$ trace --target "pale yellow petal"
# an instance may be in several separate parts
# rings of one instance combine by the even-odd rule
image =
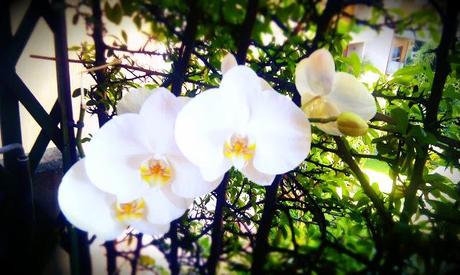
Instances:
[[[295,81],[296,87],[302,97],[302,101],[303,103],[309,100],[309,97],[320,96],[327,95],[331,90],[334,79],[335,69],[334,61],[332,55],[326,49],[319,49],[311,54],[309,57],[302,60],[297,64],[295,75]]]
[[[341,113],[336,106],[330,102],[326,101],[323,97],[321,97],[311,103],[308,107],[303,109],[309,118],[328,118],[337,116]],[[331,135],[335,135],[339,136],[343,134],[338,130],[337,122],[331,122],[327,123],[315,123],[314,125],[326,133]]]
[[[358,115],[363,119],[367,121],[374,117],[377,111],[374,98],[367,88],[352,75],[347,73],[337,72],[335,78],[331,93],[327,96],[327,100],[335,105],[341,113],[344,112],[352,112]]]

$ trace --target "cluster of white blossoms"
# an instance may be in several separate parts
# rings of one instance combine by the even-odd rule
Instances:
[[[94,233],[102,239],[115,239],[128,225],[143,233],[154,235],[167,233],[171,221],[180,217],[191,204],[195,196],[202,195],[213,190],[219,182],[208,182],[203,179],[197,167],[187,160],[178,148],[174,139],[174,125],[177,114],[189,99],[184,97],[176,97],[164,87],[148,91],[142,90],[126,96],[121,105],[129,105],[122,108],[121,114],[106,123],[94,136],[86,149],[86,157],[75,164],[64,176],[58,194],[58,200],[62,211],[69,221],[80,229]],[[129,112],[123,114],[124,109]],[[138,101],[144,101],[141,105]]]
[[[220,87],[202,92],[192,99],[185,97],[177,97],[165,88],[136,90],[124,96],[118,107],[118,115],[104,125],[94,136],[86,149],[86,157],[75,164],[64,176],[59,189],[58,200],[62,211],[69,221],[77,227],[95,234],[103,240],[115,239],[129,226],[141,232],[152,235],[161,235],[168,231],[170,222],[182,216],[191,205],[194,198],[209,193],[217,187],[226,172],[233,166],[250,180],[260,185],[270,185],[276,176],[290,171],[302,163],[309,153],[311,139],[310,124],[304,113],[287,97],[278,93],[251,69],[237,64],[233,55],[227,54],[222,63],[223,78]],[[370,119],[375,113],[375,106],[359,112],[357,105],[362,104],[366,99],[360,94],[365,92],[356,80],[343,73],[335,73],[332,57],[326,50],[320,50],[299,63],[296,72],[296,84],[302,96],[303,108],[310,117],[335,116],[354,107],[353,111],[365,119]],[[328,133],[337,134],[336,125],[325,125],[319,126]],[[358,103],[344,104],[354,102],[358,97]]]
[[[295,84],[297,89],[301,96],[302,102],[302,108],[309,118],[323,118],[338,117],[337,121],[332,121],[328,123],[316,124],[318,128],[330,135],[350,135],[354,136],[363,134],[362,128],[367,129],[367,121],[374,117],[377,111],[375,101],[368,89],[352,75],[344,72],[336,72],[333,58],[329,51],[323,49],[319,49],[312,53],[309,57],[302,60],[297,64],[295,75]]]

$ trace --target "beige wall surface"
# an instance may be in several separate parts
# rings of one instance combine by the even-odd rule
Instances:
[[[30,54],[52,57],[54,57],[54,48],[53,35],[51,31],[44,20],[40,19],[33,32],[16,66],[16,71],[26,85],[48,113],[49,113],[57,97],[56,71],[55,62],[53,61],[31,58]],[[120,35],[121,30],[125,30],[128,34],[129,41],[128,46],[131,49],[138,49],[143,46],[147,40],[147,36],[137,29],[130,18],[124,17],[122,23],[118,26],[108,22],[104,22],[110,34]],[[31,148],[40,131],[40,127],[23,106],[21,106],[20,110],[22,135],[23,143],[27,153]],[[71,23],[74,10],[68,9],[66,14],[67,24],[67,35],[69,47],[79,45],[84,41],[92,43],[92,39],[88,34],[83,20],[80,20],[76,26]],[[31,0],[26,1],[14,1],[10,8],[11,16],[12,20],[11,24],[13,33],[16,31]],[[158,70],[167,69],[168,67],[159,56],[155,57],[138,56],[138,64],[144,68]],[[80,78],[80,72],[85,68],[81,65],[76,63],[70,63],[70,67],[71,87],[72,91],[80,87],[81,83]],[[88,133],[94,133],[98,127],[97,119],[95,115],[86,114],[83,136],[87,136]],[[75,121],[78,117],[80,98],[73,98],[73,111]],[[82,83],[85,88],[95,83],[89,74],[84,74]],[[164,47],[152,41],[147,45],[146,50],[164,50]],[[104,39],[110,45],[113,40],[110,36],[106,35]],[[69,58],[78,59],[75,52],[69,52]],[[54,147],[54,144],[50,143],[49,147]]]
[[[47,112],[49,113],[57,97],[56,69],[54,61],[41,60],[29,57],[31,54],[54,57],[54,48],[53,35],[44,19],[40,18],[16,66],[16,71],[26,85]],[[40,128],[37,123],[21,104],[20,111],[21,127],[23,144],[26,152],[30,151],[36,138],[39,134]],[[11,23],[13,33],[16,31],[23,17],[27,7],[31,1],[16,1],[11,5],[10,9],[12,21]],[[67,17],[69,45],[79,44],[81,40],[88,39],[83,24],[73,26],[70,21],[70,16]],[[79,72],[83,67],[77,64],[70,64],[71,84],[72,90],[79,86]],[[94,118],[88,117],[84,123],[89,126],[85,130],[85,132],[94,130],[95,122]],[[74,100],[73,105],[74,113],[74,117],[77,117],[79,106],[78,100]],[[86,75],[85,77],[87,82],[91,81]],[[51,148],[55,145],[50,143]]]

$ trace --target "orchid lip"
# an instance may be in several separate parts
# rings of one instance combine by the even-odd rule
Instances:
[[[146,214],[146,208],[145,203],[143,199],[139,199],[126,203],[118,203],[118,201],[115,205],[115,216],[118,221],[123,222],[127,222],[131,220],[140,220],[144,218]]]
[[[163,186],[167,184],[172,180],[173,174],[172,167],[169,162],[166,158],[157,157],[153,157],[143,161],[139,169],[141,177],[141,179],[151,187],[158,186]]]
[[[234,166],[238,169],[243,168],[247,163],[250,160],[254,157],[256,147],[256,143],[251,143],[246,135],[238,134],[233,134],[230,139],[225,142],[224,147],[224,156],[232,160]]]

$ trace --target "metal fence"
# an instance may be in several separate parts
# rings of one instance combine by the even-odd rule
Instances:
[[[50,141],[61,151],[64,172],[78,159],[74,133],[75,124],[72,115],[71,97],[68,56],[67,34],[65,16],[65,3],[61,0],[54,0],[50,3],[46,0],[32,0],[16,32],[12,34],[11,25],[10,1],[0,1],[0,61],[0,126],[1,130],[3,162],[0,166],[0,217],[2,221],[1,232],[2,240],[0,244],[0,259],[4,267],[12,267],[13,272],[19,274],[36,274],[42,268],[40,259],[40,237],[37,232],[33,196],[34,185],[32,178]],[[16,72],[15,67],[40,17],[44,19],[53,33],[56,62],[57,99],[50,113],[46,112],[44,108],[35,97]],[[89,255],[86,234],[75,229],[68,225],[65,230],[69,239],[68,249],[73,251],[71,261],[72,269],[78,273],[89,274]],[[40,127],[40,132],[28,156],[25,155],[22,146],[20,114],[19,109],[21,103]],[[61,218],[61,224],[65,221]]]

